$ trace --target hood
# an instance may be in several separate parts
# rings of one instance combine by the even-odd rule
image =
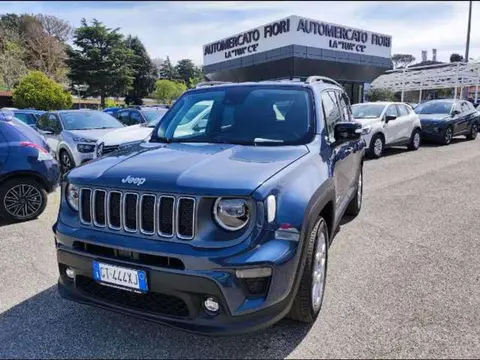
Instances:
[[[118,129],[114,128],[112,129],[101,129],[81,130],[68,130],[68,131],[72,136],[73,137],[77,137],[84,138],[97,141],[98,139],[106,134]]]
[[[442,121],[451,119],[452,118],[448,115],[444,114],[417,114],[419,117],[421,122],[427,124]]]
[[[98,144],[103,142],[105,146],[119,145],[133,141],[140,141],[144,139],[149,136],[152,132],[154,128],[137,125],[134,125],[122,128],[110,132],[98,140]]]
[[[369,119],[363,118],[354,118],[354,121],[360,123],[362,126],[363,127],[376,123],[377,123],[382,120],[379,119],[381,118],[367,118]]]
[[[143,143],[139,145],[127,148],[74,169],[69,173],[68,178],[70,182],[81,185],[121,188],[125,189],[157,192],[187,194],[196,194],[218,196],[227,195],[246,196],[250,194],[260,185],[276,173],[308,153],[307,146],[246,146],[225,144],[185,143],[157,144]],[[145,180],[132,182],[124,181],[130,177]]]

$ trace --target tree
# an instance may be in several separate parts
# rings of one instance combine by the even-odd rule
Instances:
[[[89,84],[88,95],[100,96],[101,107],[105,107],[105,97],[110,96],[117,96],[120,94],[125,94],[130,88],[134,80],[132,67],[133,52],[125,45],[122,35],[118,33],[119,28],[111,30],[94,18],[92,25],[88,25],[85,19],[82,19],[81,26],[75,30],[73,43],[78,49],[69,49],[67,63],[70,67],[69,77],[73,83],[84,84]]]
[[[62,86],[49,78],[44,73],[37,71],[32,71],[29,74],[22,78],[20,82],[13,92],[13,100],[15,105],[20,108],[28,108],[30,107],[41,110],[53,110],[70,108],[72,105],[72,98],[71,94],[63,90]]]
[[[35,16],[37,20],[41,23],[46,33],[61,42],[65,42],[70,39],[72,33],[72,29],[71,25],[67,22],[52,15],[47,15],[39,14]]]
[[[0,53],[0,84],[1,82],[5,88],[10,89],[14,87],[24,75],[26,75],[28,71],[26,65],[22,59],[24,52],[20,45],[14,42],[6,42],[4,45],[4,51]]]
[[[409,54],[395,54],[391,57],[394,67],[394,68],[405,67],[414,62],[415,61],[415,57]]]
[[[175,99],[179,97],[187,89],[185,84],[165,79],[161,79],[156,81],[155,87],[154,98],[164,103],[171,103]]]
[[[194,78],[198,75],[198,71],[197,67],[193,64],[192,60],[188,59],[183,59],[179,61],[175,67],[175,69],[178,75],[179,80],[182,80],[186,85],[190,87],[190,79]]]
[[[387,89],[377,88],[372,88],[367,91],[367,92],[366,96],[368,100],[368,101],[372,102],[377,101],[396,101],[395,97],[395,93]]]
[[[125,103],[129,104],[142,105],[142,99],[153,91],[155,87],[156,75],[157,71],[155,66],[151,60],[144,46],[138,37],[128,36],[125,42],[127,47],[131,49],[134,55],[132,63],[133,74],[134,78],[132,88],[125,94]]]
[[[202,68],[197,67],[196,70],[194,77],[190,78],[189,81],[189,86],[190,88],[194,88],[198,83],[205,81],[205,76]]]
[[[450,57],[450,61],[451,63],[456,62],[460,62],[464,61],[464,60],[463,56],[460,55],[456,53],[452,53]]]
[[[160,78],[165,79],[173,80],[178,79],[178,73],[177,73],[175,68],[172,64],[168,56],[167,57],[167,58],[162,65],[158,70]]]

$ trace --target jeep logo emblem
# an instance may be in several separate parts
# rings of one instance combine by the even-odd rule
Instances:
[[[142,185],[146,180],[145,178],[133,177],[129,175],[127,177],[122,179],[122,183],[135,184],[138,186]]]

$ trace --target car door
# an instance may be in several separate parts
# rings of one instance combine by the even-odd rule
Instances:
[[[471,125],[471,123],[474,117],[474,114],[469,105],[466,101],[462,101],[460,105],[460,109],[461,113],[459,115],[458,122],[459,134],[465,134],[469,133]]]
[[[9,153],[9,145],[0,128],[0,174],[2,173],[1,171],[8,157]]]
[[[56,156],[57,152],[59,143],[62,129],[62,127],[58,118],[56,115],[51,113],[47,117],[47,123],[46,128],[43,132],[46,141],[50,148]]]
[[[396,104],[391,104],[387,106],[385,113],[385,123],[384,128],[385,140],[385,144],[389,144],[393,143],[397,141],[401,138],[401,132],[399,123],[402,122],[397,121],[399,116]],[[387,120],[387,116],[391,116],[395,118],[391,120]]]
[[[334,182],[336,195],[336,206],[340,208],[347,194],[349,186],[349,178],[351,157],[348,156],[351,154],[349,143],[343,143],[337,144],[334,134],[335,125],[342,120],[341,110],[336,92],[332,90],[325,90],[320,94],[327,133],[327,141],[330,145],[332,154],[331,155],[331,167],[330,171]]]
[[[130,125],[136,125],[141,124],[145,122],[145,120],[140,111],[136,110],[131,110],[130,115]]]
[[[398,117],[395,121],[398,123],[396,124],[398,131],[398,141],[402,141],[407,140],[410,138],[413,128],[412,127],[413,123],[413,119],[408,110],[404,104],[396,104],[397,109]]]

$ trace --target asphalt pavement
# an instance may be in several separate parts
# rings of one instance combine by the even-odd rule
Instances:
[[[50,195],[48,208],[38,220],[26,223],[0,226],[0,358],[334,358],[480,358],[480,140],[468,141],[458,139],[449,146],[426,146],[413,153],[400,148],[389,150],[382,159],[366,161],[364,172],[364,198],[363,209],[357,218],[344,221],[330,249],[326,290],[323,308],[315,324],[308,326],[285,320],[263,331],[242,336],[214,338],[190,334],[164,326],[63,300],[56,293],[57,269],[52,231],[58,207],[59,192]]]

